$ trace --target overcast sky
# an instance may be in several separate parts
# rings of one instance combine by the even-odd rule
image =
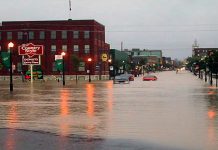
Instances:
[[[156,50],[157,49],[163,50],[163,56],[181,59],[191,56],[192,45],[196,38],[201,48],[202,47],[218,47],[218,0],[71,0],[71,5],[72,9],[70,13],[69,8],[69,0],[1,0],[0,5],[0,21],[39,20],[64,20],[69,18],[78,20],[89,19],[94,19],[105,26],[106,32],[106,42],[110,44],[111,48],[116,49],[121,49],[121,42],[123,42],[123,49],[129,49],[135,48]]]

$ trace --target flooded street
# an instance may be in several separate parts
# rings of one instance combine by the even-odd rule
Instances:
[[[11,95],[9,91],[9,82],[0,81],[0,128],[22,129],[41,132],[47,132],[63,136],[88,138],[97,139],[102,139],[101,148],[96,149],[120,149],[144,149],[155,146],[165,149],[180,150],[215,150],[218,146],[218,90],[202,80],[188,72],[183,71],[176,74],[174,70],[165,72],[155,73],[158,78],[158,81],[142,81],[142,77],[137,77],[129,84],[115,84],[111,81],[94,81],[90,83],[86,81],[81,81],[76,84],[75,81],[67,81],[65,87],[62,86],[62,82],[51,81],[43,82],[36,82],[31,85],[29,81],[24,83],[16,81],[14,83],[14,90]],[[125,147],[132,142],[131,147]]]

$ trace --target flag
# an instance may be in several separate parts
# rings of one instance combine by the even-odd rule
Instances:
[[[3,64],[6,68],[10,68],[10,53],[8,52],[1,52],[2,62]]]
[[[59,71],[63,71],[63,59],[58,59],[56,60],[55,61],[55,65],[57,70]]]
[[[69,9],[71,12],[71,0],[69,0]]]

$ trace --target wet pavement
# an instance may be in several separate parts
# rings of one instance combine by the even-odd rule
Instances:
[[[49,81],[45,82],[36,82],[32,84],[28,82],[23,83],[18,81],[14,81],[14,89],[13,93],[9,93],[9,83],[5,81],[0,81],[0,149],[7,150],[58,149],[78,149],[85,150],[89,149],[98,150],[133,150],[138,149],[153,150],[216,150],[218,146],[218,119],[217,115],[218,107],[218,90],[214,87],[188,72],[182,71],[177,74],[173,71],[154,73],[158,77],[158,81],[142,81],[142,77],[137,77],[134,81],[129,84],[115,84],[111,81],[94,81],[90,83],[81,80],[77,85],[74,81],[67,81],[65,87],[62,86],[62,82]]]

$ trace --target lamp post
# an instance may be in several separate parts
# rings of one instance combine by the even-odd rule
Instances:
[[[10,51],[10,91],[13,91],[13,85],[12,72],[12,49],[14,46],[14,45],[11,41],[8,45],[8,47]]]
[[[207,82],[207,63],[205,61],[205,82]]]
[[[123,75],[125,72],[125,61],[124,60],[122,61],[123,65]]]
[[[212,75],[213,71],[213,59],[212,58],[213,52],[210,51],[209,54],[209,62],[210,76],[210,84],[212,87],[213,83]]]
[[[89,65],[88,63],[89,67],[89,82],[91,82],[91,63],[92,59],[90,58],[88,58],[88,61]]]
[[[62,73],[63,71],[63,86],[65,86],[65,65],[64,56],[67,54],[64,52],[61,53],[62,57],[62,61],[63,67]]]
[[[112,60],[110,59],[108,59],[109,66],[108,64],[109,68],[109,79],[111,79],[111,64]],[[112,69],[112,71],[113,71],[113,70]]]

